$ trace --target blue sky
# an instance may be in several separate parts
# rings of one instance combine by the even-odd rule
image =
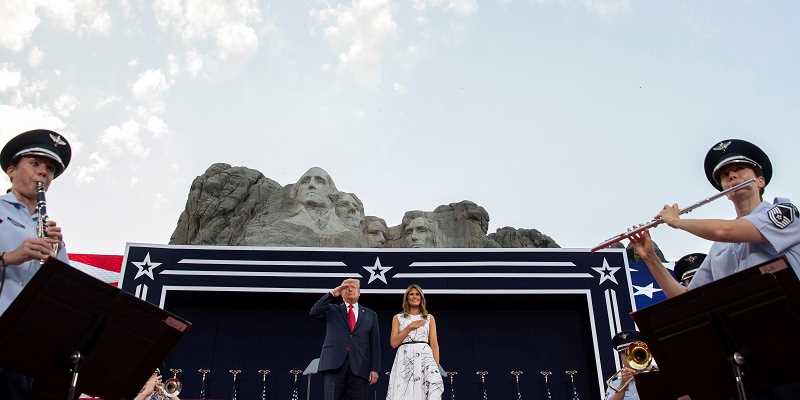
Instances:
[[[355,192],[365,203],[366,212],[398,225],[403,212],[469,199],[485,207],[492,217],[490,232],[502,226],[537,228],[565,247],[590,247],[632,225],[649,220],[665,203],[689,204],[715,193],[701,170],[704,153],[718,140],[733,137],[754,141],[771,156],[776,172],[765,196],[799,197],[800,160],[795,156],[800,108],[798,6],[795,2],[568,0],[504,1],[440,0],[370,1],[109,1],[91,0],[31,1],[5,0],[0,7],[0,138],[3,142],[24,130],[42,127],[62,131],[75,146],[74,162],[48,193],[50,215],[63,226],[70,252],[122,254],[125,242],[166,243],[185,204],[191,181],[214,162],[248,166],[283,184],[291,183],[312,165],[329,171],[340,190]],[[662,226],[652,234],[670,259],[709,248],[710,243]],[[724,198],[693,213],[696,217],[731,218],[735,212]]]

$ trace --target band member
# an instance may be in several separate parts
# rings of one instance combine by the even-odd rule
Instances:
[[[358,303],[360,295],[360,282],[355,279],[345,279],[341,285],[331,290],[316,302],[310,310],[310,316],[326,322],[326,336],[322,347],[318,371],[323,374],[325,400],[368,400],[368,385],[377,383],[381,356],[379,327],[377,314],[372,310],[362,306]],[[342,304],[331,304],[334,299],[340,296],[345,300]]]
[[[673,272],[675,278],[683,287],[688,287],[696,272],[706,257],[706,254],[700,253],[691,253],[680,258],[675,264]]]
[[[407,288],[403,297],[403,311],[393,317],[390,344],[397,351],[390,375],[387,396],[387,400],[440,400],[444,389],[443,380],[439,369],[440,358],[435,318],[427,310],[424,294],[420,286],[413,284]]]
[[[796,274],[800,275],[800,223],[794,221],[800,217],[798,209],[786,198],[776,198],[772,204],[762,200],[763,190],[769,183],[772,176],[772,165],[767,155],[754,144],[738,139],[723,140],[711,147],[705,158],[705,172],[710,183],[718,190],[724,190],[755,177],[755,183],[727,195],[734,206],[737,218],[732,220],[710,219],[681,219],[677,204],[667,205],[657,215],[669,226],[715,242],[687,288],[679,284],[662,265],[656,256],[649,233],[644,232],[631,238],[635,251],[645,262],[653,276],[668,297],[673,297],[690,289],[698,287],[785,254]]]
[[[634,342],[643,340],[639,331],[622,331],[614,336],[611,343],[613,348],[617,351],[622,367],[621,373],[611,382],[611,385],[621,389],[616,391],[610,387],[607,388],[605,400],[640,400],[633,377],[635,372],[625,364],[625,356],[628,345]]]
[[[67,255],[61,230],[54,220],[48,220],[45,228],[46,238],[38,238],[37,227],[39,220],[37,213],[37,182],[41,182],[46,191],[54,179],[62,174],[69,164],[71,157],[71,147],[64,137],[53,131],[40,129],[24,132],[12,139],[0,150],[0,164],[11,181],[11,187],[6,194],[0,196],[0,315],[2,315],[40,268],[42,260],[54,257],[67,263]],[[27,399],[31,397],[31,380],[4,368],[12,367],[7,365],[0,365],[0,399]],[[54,251],[54,244],[58,244],[58,253]]]

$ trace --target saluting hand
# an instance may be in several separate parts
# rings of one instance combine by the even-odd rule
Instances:
[[[355,286],[355,284],[351,281],[354,281],[354,279],[345,279],[339,286],[333,289],[332,288],[331,294],[335,297],[336,297],[340,296],[343,291],[351,287]]]
[[[378,376],[378,372],[374,371],[371,371],[369,375],[369,384],[373,384],[377,383],[379,375]]]

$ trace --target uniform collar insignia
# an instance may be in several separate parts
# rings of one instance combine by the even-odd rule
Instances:
[[[725,151],[727,148],[731,143],[731,141],[727,141],[725,142],[721,142],[712,148],[712,150],[719,151]]]
[[[59,134],[52,134],[49,134],[50,137],[56,147],[60,145],[66,145],[66,143]]]

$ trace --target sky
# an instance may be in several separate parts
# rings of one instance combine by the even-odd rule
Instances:
[[[736,137],[757,143],[771,158],[775,173],[764,197],[800,198],[800,157],[795,156],[800,120],[800,3],[790,1],[476,0],[227,1],[223,0],[1,0],[0,11],[0,143],[28,129],[45,128],[62,132],[74,147],[71,165],[47,192],[49,215],[61,225],[70,253],[123,254],[126,242],[167,243],[183,210],[192,180],[216,162],[255,169],[284,185],[295,182],[310,166],[321,166],[331,174],[339,190],[357,193],[368,215],[376,215],[397,226],[405,212],[471,199],[490,212],[490,233],[503,226],[539,229],[564,247],[587,248],[651,218],[668,202],[686,206],[717,193],[701,169],[706,151],[719,140]],[[690,252],[707,252],[711,243],[662,225],[652,235],[670,261]],[[692,213],[697,218],[734,218],[732,203],[723,198]]]

